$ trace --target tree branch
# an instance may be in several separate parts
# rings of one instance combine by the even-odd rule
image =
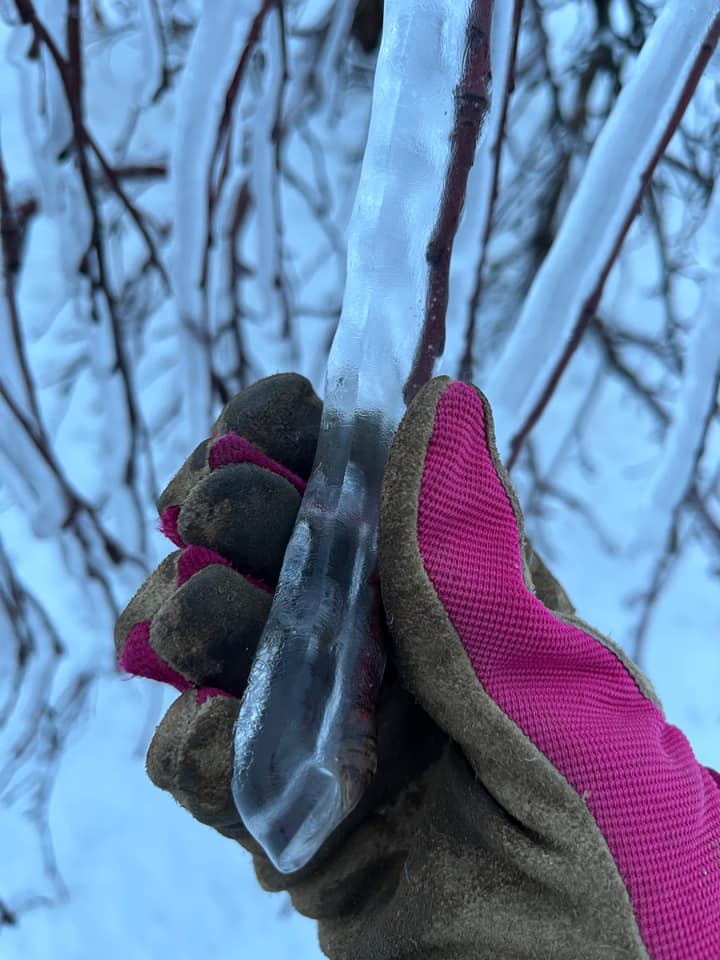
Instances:
[[[494,223],[495,210],[498,197],[503,143],[505,139],[510,99],[515,87],[515,75],[523,0],[514,0],[514,7],[509,61],[502,94],[502,104],[497,132],[491,151],[493,159],[493,169],[490,190],[490,197],[485,216],[485,222],[480,241],[480,254],[475,271],[475,283],[468,306],[464,350],[460,365],[459,378],[469,382],[472,378],[474,365],[473,352],[476,324],[476,317],[482,291],[482,279],[487,257],[488,246]]]
[[[449,294],[449,274],[452,249],[466,195],[468,176],[474,161],[477,140],[488,113],[491,81],[490,40],[493,0],[471,0],[461,78],[454,93],[455,105],[454,125],[450,140],[450,155],[437,219],[426,252],[429,271],[423,326],[415,357],[403,392],[405,403],[409,404],[420,388],[430,378],[434,362],[444,346],[446,314]]]
[[[694,63],[689,72],[677,102],[647,164],[641,174],[635,194],[601,268],[594,288],[584,302],[567,342],[526,418],[512,439],[507,463],[508,469],[512,468],[525,441],[540,419],[570,361],[575,353],[587,328],[595,316],[606,280],[638,211],[644,194],[650,184],[654,170],[662,157],[688,106],[699,81],[720,38],[720,12],[711,23]]]

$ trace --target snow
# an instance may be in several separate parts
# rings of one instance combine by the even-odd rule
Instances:
[[[185,960],[202,956],[239,960],[262,957],[274,960],[315,960],[320,957],[314,925],[290,909],[288,897],[266,894],[257,886],[247,853],[209,829],[198,824],[147,780],[142,761],[150,723],[174,698],[168,694],[158,702],[155,687],[113,678],[99,682],[82,727],[63,756],[49,816],[55,851],[69,897],[52,909],[38,909],[17,927],[0,930],[0,955],[6,960],[90,960],[95,957],[155,960],[163,955]],[[14,845],[12,835],[3,829],[3,869],[19,869],[24,861],[24,847]]]

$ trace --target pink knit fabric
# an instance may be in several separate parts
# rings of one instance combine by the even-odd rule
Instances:
[[[178,587],[180,587],[196,573],[205,567],[213,564],[217,564],[232,568],[232,564],[220,555],[208,548],[197,546],[190,546],[183,551],[178,560]],[[273,595],[275,589],[262,580],[245,573],[241,573],[244,579],[253,585]]]
[[[584,799],[608,845],[627,888],[645,945],[653,960],[720,960],[720,791],[715,776],[697,763],[687,739],[677,728],[666,723],[660,710],[644,696],[619,659],[598,641],[553,616],[525,587],[518,532],[510,500],[497,476],[489,456],[482,404],[473,388],[456,382],[443,393],[427,455],[419,505],[418,540],[426,571],[461,640],[482,686]]]
[[[232,433],[221,436],[213,442],[209,455],[209,464],[212,470],[231,463],[249,462],[284,477],[302,494],[306,485],[304,481],[293,472],[265,454],[257,448],[245,438]]]
[[[211,470],[234,463],[249,462],[285,478],[303,495],[306,485],[305,481],[293,472],[262,452],[245,438],[232,433],[227,433],[217,438],[211,446],[208,458],[208,464]],[[178,547],[185,547],[184,542],[178,531],[178,522],[182,505],[176,504],[166,508],[161,515],[159,521],[159,531]],[[265,583],[246,578],[264,589],[271,589]]]
[[[231,567],[231,563],[215,552],[207,548],[199,546],[190,546],[179,555],[177,566],[177,586],[181,587],[195,574],[206,567],[214,564]]]
[[[145,621],[136,625],[129,634],[119,658],[119,666],[127,673],[147,678],[172,685],[181,692],[192,688],[193,684],[166,663],[155,651],[149,643],[150,621]]]
[[[151,679],[171,685],[181,692],[192,689],[194,685],[171,667],[154,651],[149,642],[150,621],[146,621],[135,626],[128,637],[119,660],[120,667],[127,673]],[[213,687],[201,687],[196,690],[196,703],[201,705],[214,696],[232,697],[232,695],[223,690]]]
[[[184,542],[178,531],[177,527],[180,511],[180,505],[174,505],[165,509],[161,515],[159,521],[159,531],[178,547],[185,546]]]

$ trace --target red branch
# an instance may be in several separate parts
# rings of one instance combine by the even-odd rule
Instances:
[[[460,379],[468,381],[472,379],[473,363],[473,346],[475,335],[476,316],[482,290],[482,279],[490,236],[493,228],[495,207],[498,199],[502,151],[505,136],[510,98],[515,88],[515,72],[522,11],[524,0],[515,0],[513,18],[510,54],[504,88],[500,119],[497,134],[491,149],[493,160],[493,171],[489,202],[480,247],[480,253],[476,269],[475,285],[469,302],[467,327],[465,337],[465,348],[460,365]]]
[[[512,469],[527,438],[540,419],[570,361],[577,350],[584,334],[595,315],[609,273],[617,257],[632,223],[640,209],[643,197],[650,184],[654,172],[686,111],[709,60],[720,39],[720,13],[718,13],[710,27],[665,130],[647,166],[640,177],[637,193],[616,238],[615,242],[603,267],[595,287],[583,306],[563,352],[555,365],[537,402],[512,440],[507,468]]]
[[[14,0],[21,22],[31,25],[37,41],[46,47],[57,69],[66,97],[70,112],[78,161],[86,187],[91,182],[84,148],[86,144],[95,156],[109,184],[137,227],[148,249],[150,262],[156,269],[166,289],[169,290],[169,281],[156,249],[154,242],[141,215],[121,185],[116,173],[85,125],[81,101],[78,95],[82,90],[82,59],[80,47],[80,0],[70,0],[67,13],[66,36],[68,51],[68,60],[63,56],[54,39],[38,16],[31,0]]]
[[[243,77],[251,56],[261,36],[266,17],[274,6],[280,6],[281,0],[263,0],[261,5],[251,24],[242,50],[233,75],[226,91],[223,110],[217,129],[215,141],[208,166],[207,205],[207,234],[203,263],[201,284],[205,286],[212,238],[212,224],[215,208],[230,166],[231,124],[234,107],[239,94]],[[216,181],[213,180],[213,172],[220,169]]]
[[[431,377],[434,361],[444,348],[446,315],[449,292],[449,272],[452,249],[466,195],[467,181],[474,160],[477,141],[488,112],[491,77],[490,40],[493,0],[473,0],[469,14],[461,78],[454,92],[455,107],[454,124],[450,139],[450,155],[437,220],[426,251],[429,272],[423,328],[410,373],[403,391],[405,402],[409,403],[423,384]]]

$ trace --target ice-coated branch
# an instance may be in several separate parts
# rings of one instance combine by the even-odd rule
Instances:
[[[551,248],[530,289],[514,329],[486,387],[496,413],[499,436],[509,436],[515,426],[509,463],[516,459],[523,442],[541,416],[596,309],[606,279],[634,217],[657,164],[680,121],[720,36],[720,13],[715,0],[705,0],[689,6],[684,0],[670,0],[659,16],[639,56],[633,72],[595,143],[582,179]],[[661,104],[660,110],[647,110],[649,102]]]
[[[336,108],[336,93],[340,63],[343,55],[357,6],[356,0],[335,0],[327,30],[327,38],[321,50],[317,63],[313,67],[313,80],[317,89],[318,99],[324,103],[327,116]],[[303,20],[308,15],[303,11]],[[303,22],[302,28],[308,29]]]
[[[96,339],[103,342],[103,347],[92,354],[98,367],[110,367],[115,374],[122,394],[127,425],[127,451],[122,474],[135,507],[137,537],[142,549],[146,547],[146,528],[143,522],[140,486],[140,463],[143,452],[152,472],[148,433],[141,411],[119,309],[118,298],[112,282],[108,259],[108,238],[102,208],[102,200],[92,168],[91,155],[95,156],[112,192],[116,195],[137,226],[148,248],[150,261],[163,279],[165,275],[152,239],[142,217],[128,197],[111,166],[89,132],[85,119],[82,21],[79,0],[69,0],[65,16],[65,40],[67,51],[64,56],[47,27],[39,17],[32,0],[14,0],[22,21],[31,27],[36,42],[46,48],[57,71],[71,120],[72,140],[85,205],[84,220],[88,225],[87,240],[75,266],[79,280],[84,277],[88,295],[87,302]],[[112,418],[115,430],[119,424],[116,411]]]
[[[28,362],[25,343],[19,317],[15,289],[15,275],[21,264],[21,244],[20,227],[8,193],[7,180],[1,144],[0,147],[0,274],[3,286],[2,302],[0,306],[0,352],[3,357],[3,378],[7,378],[14,395],[19,400],[22,396],[22,406],[37,422],[39,415],[35,385]]]
[[[465,199],[469,174],[475,158],[476,145],[490,105],[491,66],[490,61],[490,40],[493,6],[493,0],[473,0],[468,19],[461,75],[454,93],[454,122],[450,137],[450,155],[443,185],[440,206],[426,252],[429,268],[423,325],[410,372],[404,388],[404,400],[409,404],[422,385],[430,378],[435,361],[444,348],[446,317],[449,295],[450,261],[454,242]]]
[[[86,145],[95,156],[109,185],[131,217],[147,246],[150,262],[157,270],[164,284],[168,287],[168,280],[154,241],[141,215],[122,186],[113,168],[88,130],[84,119],[82,103],[82,64],[80,16],[80,0],[70,0],[67,10],[66,39],[68,51],[67,59],[61,52],[52,35],[38,15],[32,0],[13,0],[21,21],[31,26],[37,41],[46,47],[57,69],[65,94],[73,125],[73,132],[81,173],[86,190],[92,190],[92,176],[87,162]]]
[[[634,369],[625,361],[619,348],[618,339],[615,333],[601,317],[596,315],[593,319],[591,325],[591,330],[604,355],[609,370],[628,386],[634,395],[640,399],[665,428],[669,425],[671,418],[664,405],[658,398],[655,391],[643,382],[641,373]]]
[[[4,464],[3,481],[45,537],[61,530],[71,531],[83,544],[96,543],[106,562],[114,565],[129,560],[142,566],[142,562],[123,551],[103,527],[93,507],[70,486],[53,452],[42,418],[36,395],[36,384],[27,358],[25,338],[21,325],[16,301],[14,272],[11,268],[16,242],[12,212],[7,190],[4,163],[0,151],[0,274],[3,284],[3,295],[0,299],[0,343],[4,362],[0,382],[0,459]],[[88,570],[110,596],[101,560],[99,565],[88,558]]]
[[[110,600],[111,610],[116,608],[110,591],[106,568],[129,562],[145,573],[146,565],[142,559],[120,546],[102,524],[94,507],[72,488],[57,461],[41,424],[35,424],[23,413],[0,377],[0,458],[6,467],[3,478],[9,489],[16,494],[17,503],[31,515],[40,537],[67,531],[73,534],[87,552],[86,565],[88,574],[99,583]]]
[[[263,0],[260,4],[250,3],[244,12],[244,18],[248,21],[247,34],[233,73],[225,91],[222,113],[216,128],[215,138],[208,168],[207,197],[208,223],[211,224],[215,206],[230,168],[231,131],[233,114],[250,58],[257,45],[267,18],[272,9],[278,7],[278,0]],[[204,271],[206,268],[209,251],[206,247],[204,262]],[[250,11],[255,8],[254,16],[250,21]],[[236,10],[233,17],[239,17]]]
[[[680,393],[675,402],[675,410],[671,426],[665,435],[661,460],[649,489],[642,538],[647,543],[662,539],[660,518],[669,514],[685,499],[696,475],[710,420],[715,412],[717,400],[717,379],[720,372],[720,261],[714,273],[705,279],[699,308],[693,321],[693,328],[686,348],[684,371]],[[715,201],[720,213],[720,180]],[[716,217],[715,229],[720,228],[720,217]]]
[[[39,819],[44,815],[43,802],[55,778],[56,764],[45,762],[47,757],[41,755],[43,740],[47,746],[47,733],[52,729],[55,755],[59,755],[63,747],[65,730],[48,698],[64,649],[61,639],[42,605],[16,577],[2,540],[0,540],[0,636],[4,637],[0,655],[0,800],[3,806],[3,823],[12,820],[12,792],[18,781],[24,781],[25,790],[23,815]],[[14,890],[3,889],[3,896],[8,901],[0,901],[0,928],[5,923],[13,923],[34,904]],[[57,882],[59,877],[52,857],[45,860],[46,875]],[[40,824],[44,850],[52,851],[47,823]]]
[[[635,655],[640,656],[653,611],[679,548],[680,520],[685,508],[697,509],[697,501],[703,506],[697,490],[697,480],[710,429],[717,410],[720,381],[720,326],[718,322],[720,293],[720,180],[718,180],[703,224],[698,234],[698,244],[710,261],[687,344],[681,389],[675,401],[672,422],[664,438],[661,458],[641,509],[635,539],[635,548],[656,552],[650,584],[643,598],[642,610],[635,636]]]
[[[140,37],[145,47],[147,60],[147,72],[146,89],[150,98],[155,102],[161,96],[169,81],[169,73],[167,61],[167,52],[161,15],[158,5],[158,0],[139,0],[139,10],[142,26]]]
[[[172,271],[173,292],[179,319],[179,341],[184,375],[183,418],[194,441],[204,435],[211,414],[212,394],[212,355],[207,300],[211,250],[214,242],[219,200],[231,168],[232,123],[243,80],[267,17],[278,0],[243,0],[238,4],[204,5],[197,24],[178,92],[178,109],[170,167],[171,186],[175,201]]]
[[[268,317],[280,320],[280,339],[290,347],[292,330],[291,315],[291,296],[283,260],[284,227],[282,198],[280,190],[283,104],[288,77],[287,54],[284,18],[281,5],[276,14],[268,19],[266,30],[268,55],[266,68],[263,72],[262,87],[256,98],[256,112],[249,135],[252,145],[251,185],[257,214],[258,249],[256,275],[262,300],[263,310]],[[287,356],[284,361],[290,369],[297,365]]]

